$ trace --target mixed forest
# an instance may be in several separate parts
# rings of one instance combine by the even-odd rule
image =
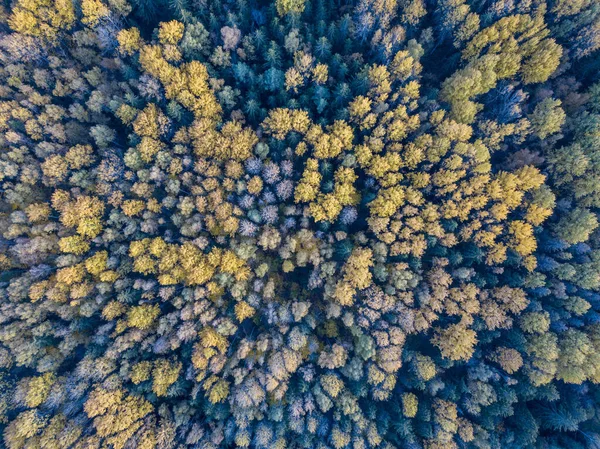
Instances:
[[[600,0],[4,0],[0,5],[0,448],[20,449],[600,449]]]

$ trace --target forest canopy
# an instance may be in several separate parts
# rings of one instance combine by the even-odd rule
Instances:
[[[11,449],[600,449],[600,4],[599,0],[5,0],[0,7],[0,447]]]

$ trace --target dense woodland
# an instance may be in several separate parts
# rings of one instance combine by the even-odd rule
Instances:
[[[0,8],[0,447],[11,449],[301,449],[600,449],[600,0],[50,0],[5,0]]]

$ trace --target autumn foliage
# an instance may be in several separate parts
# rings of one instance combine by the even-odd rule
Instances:
[[[13,0],[0,7],[0,444],[13,449],[313,448],[318,449],[597,449],[600,445],[600,58],[600,7],[596,1],[354,0],[248,0]]]

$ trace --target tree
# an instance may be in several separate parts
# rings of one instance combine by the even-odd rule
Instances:
[[[298,14],[303,12],[305,7],[304,0],[276,0],[276,7],[277,11],[280,16],[284,16],[293,13]]]
[[[561,108],[561,104],[560,100],[554,100],[550,98],[546,98],[536,106],[534,112],[530,117],[530,121],[533,128],[534,132],[540,139],[544,139],[548,136],[559,132],[565,121],[566,116],[564,112]]]
[[[589,210],[584,208],[575,208],[562,217],[554,227],[555,231],[559,237],[569,243],[574,244],[584,242],[588,240],[590,235],[598,226],[598,220],[595,214]]]
[[[455,324],[443,329],[439,328],[436,331],[432,343],[439,348],[443,356],[455,361],[469,359],[475,350],[475,344],[477,343],[476,334],[474,331],[461,324]]]
[[[143,399],[131,395],[127,395],[122,389],[111,390],[107,390],[97,386],[90,394],[89,399],[85,402],[84,409],[89,418],[93,418],[93,424],[97,433],[101,438],[105,439],[105,443],[112,445],[116,448],[123,448],[127,442],[142,425],[141,419],[150,413],[153,409],[151,404]]]
[[[59,35],[62,30],[69,30],[73,25],[75,21],[75,10],[72,2],[65,0],[60,0],[56,2],[38,1],[33,2],[21,1],[17,3],[8,20],[8,23],[12,30],[25,35],[29,35],[37,37],[42,37],[49,40],[55,40]]]

